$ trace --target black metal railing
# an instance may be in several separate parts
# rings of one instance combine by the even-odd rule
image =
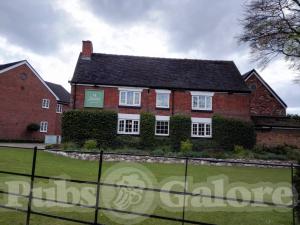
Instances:
[[[0,205],[0,208],[11,210],[27,214],[26,219],[26,225],[30,225],[30,221],[31,215],[36,215],[49,218],[82,224],[98,225],[102,225],[99,221],[98,217],[99,211],[107,211],[133,215],[161,220],[177,222],[184,224],[213,225],[213,224],[189,220],[185,219],[185,210],[186,196],[197,196],[205,198],[218,199],[223,200],[250,203],[277,207],[292,208],[292,217],[293,225],[295,225],[295,196],[296,194],[294,190],[294,169],[300,165],[288,164],[262,163],[252,162],[241,162],[229,160],[221,160],[197,158],[179,157],[166,157],[185,161],[185,171],[184,188],[183,192],[179,191],[165,190],[157,188],[142,187],[136,186],[114,184],[101,182],[103,159],[103,155],[116,155],[139,156],[147,156],[145,155],[119,154],[117,153],[105,153],[101,151],[97,153],[93,152],[84,152],[84,154],[95,154],[99,155],[98,166],[97,181],[88,181],[73,179],[66,179],[57,177],[43,176],[35,174],[37,158],[38,151],[36,146],[33,150],[33,157],[31,174],[20,173],[7,171],[0,171],[0,174],[12,175],[26,177],[30,178],[30,190],[28,195],[27,195],[0,190],[0,194],[12,195],[20,197],[27,198],[28,200],[27,210],[20,208],[9,207],[4,205]],[[293,195],[292,205],[277,204],[271,203],[273,202],[248,200],[237,198],[232,198],[221,196],[208,195],[188,192],[187,188],[188,166],[190,161],[197,161],[199,160],[211,163],[245,164],[249,165],[266,166],[285,168],[289,168],[291,171],[291,180]],[[131,188],[145,191],[149,191],[161,193],[167,193],[179,195],[183,195],[183,205],[181,218],[175,218],[164,216],[135,212],[121,210],[110,208],[102,207],[99,205],[100,191],[102,186],[117,188]],[[76,204],[69,202],[34,196],[33,193],[34,183],[35,179],[57,180],[82,184],[96,185],[96,201],[95,205]],[[39,200],[85,208],[94,209],[94,220],[91,222],[75,219],[64,217],[36,211],[32,209],[32,200]],[[75,152],[80,153],[77,151],[46,150],[53,152],[63,152],[70,153]],[[154,157],[165,158],[161,156],[150,156]]]

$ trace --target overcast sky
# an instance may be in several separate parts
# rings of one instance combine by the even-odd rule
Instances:
[[[243,6],[244,0],[219,0],[215,1],[207,0],[87,0],[83,1],[75,0],[12,0],[8,1],[0,1],[0,64],[25,59],[36,69],[45,80],[61,84],[70,91],[70,86],[68,82],[72,76],[81,46],[81,40],[89,40],[93,42],[95,52],[165,57],[230,60],[234,60],[242,74],[249,70],[255,68],[289,106],[288,113],[300,113],[300,85],[293,82],[296,75],[295,71],[289,70],[288,65],[284,60],[278,59],[263,70],[258,68],[252,61],[247,45],[238,45],[236,36],[241,32],[240,20],[243,14]]]

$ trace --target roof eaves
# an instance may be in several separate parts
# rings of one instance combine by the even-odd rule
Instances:
[[[145,86],[142,88],[160,89],[178,90],[182,90],[199,91],[209,91],[222,93],[226,92],[231,93],[251,93],[251,91],[249,90],[225,90],[211,89],[207,89],[183,88],[177,87],[161,86]],[[111,85],[113,84],[97,83],[81,82],[77,82],[72,80],[68,82],[71,84],[78,85],[82,85],[99,86],[124,87],[128,87],[128,85],[117,84]],[[141,86],[134,85],[130,85],[130,87],[137,87],[141,88]]]
[[[0,69],[0,74],[8,71],[17,67],[21,65],[26,64],[27,61],[26,60],[22,60],[22,61],[17,62],[14,64],[12,64],[12,65],[5,68],[1,70]]]

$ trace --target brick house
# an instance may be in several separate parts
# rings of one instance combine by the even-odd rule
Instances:
[[[50,142],[56,141],[51,139],[60,139],[61,131],[61,116],[63,112],[69,109],[70,95],[62,86],[52,83],[44,81],[41,77],[27,61],[21,61],[0,65],[0,100],[1,104],[0,113],[0,140],[44,140],[46,135]],[[28,131],[28,125],[33,123],[38,124],[40,127],[38,131]]]
[[[71,104],[73,109],[94,108],[114,110],[118,112],[118,126],[117,130],[119,134],[126,134],[139,135],[139,121],[141,112],[153,112],[156,117],[155,135],[160,136],[169,136],[169,119],[172,114],[185,114],[191,116],[192,123],[191,132],[191,137],[211,138],[213,134],[211,127],[213,115],[218,114],[228,117],[250,121],[250,91],[233,61],[219,61],[144,57],[93,53],[93,47],[91,41],[84,41],[82,51],[79,56],[73,77],[71,81]]]
[[[300,122],[294,119],[292,119],[286,116],[286,111],[287,105],[266,82],[259,74],[256,70],[252,70],[243,75],[245,81],[251,91],[250,104],[250,108],[251,118],[256,128],[256,141],[258,145],[263,145],[267,146],[272,147],[280,145],[290,145],[300,147]]]

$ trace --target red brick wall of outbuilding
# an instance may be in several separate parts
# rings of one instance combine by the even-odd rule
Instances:
[[[60,128],[58,122],[61,115],[57,115],[56,110],[57,101],[53,94],[47,89],[33,72],[27,65],[24,64],[20,66],[0,74],[0,100],[1,104],[0,111],[0,139],[6,139],[15,140],[19,139],[26,140],[31,140],[35,139],[44,140],[44,134],[59,135],[60,133]],[[28,124],[33,123],[40,124],[41,121],[48,121],[48,133],[41,133],[38,131],[30,133],[26,129]],[[42,98],[50,99],[50,109],[42,109]],[[19,75],[24,73],[27,75],[26,79],[21,79],[23,78]]]
[[[300,130],[284,129],[273,129],[269,131],[256,131],[257,135],[256,139],[257,141],[257,145],[271,147],[287,145],[291,146],[295,146],[299,148],[300,148]]]

